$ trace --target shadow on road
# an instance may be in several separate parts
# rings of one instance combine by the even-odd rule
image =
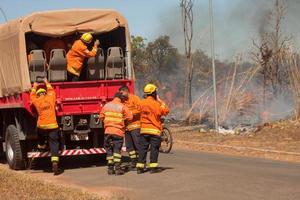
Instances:
[[[60,165],[61,173],[65,172],[63,171],[65,170],[83,168],[88,168],[93,167],[106,166],[106,159],[105,155],[93,155],[85,156],[87,155],[83,156],[75,156],[61,157],[60,160]],[[41,170],[46,173],[52,173],[51,164],[50,158],[37,158],[32,161],[30,166],[28,167],[30,170],[37,171],[37,172]]]

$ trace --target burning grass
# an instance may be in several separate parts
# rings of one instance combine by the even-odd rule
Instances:
[[[17,200],[21,199],[44,200],[72,200],[76,199],[81,200],[99,200],[104,199],[95,194],[85,192],[78,189],[71,188],[64,186],[46,182],[22,173],[16,172],[8,169],[4,166],[0,166],[0,184],[1,182],[0,192],[1,196],[0,199],[4,199]]]

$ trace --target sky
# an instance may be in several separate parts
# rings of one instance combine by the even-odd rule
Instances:
[[[128,21],[131,35],[140,35],[146,38],[148,42],[153,40],[159,36],[166,34],[170,36],[172,44],[178,48],[182,52],[184,48],[183,36],[180,13],[179,0],[0,0],[0,6],[4,11],[9,20],[13,19],[38,11],[74,8],[107,8],[116,9],[126,17]],[[272,0],[213,0],[215,20],[215,36],[216,54],[219,59],[231,59],[237,53],[250,51],[252,39],[259,39],[258,31],[265,13],[272,5]],[[209,39],[209,35],[208,0],[195,0],[194,13],[194,29],[193,50],[197,49],[201,49],[208,53],[210,52]],[[299,33],[300,27],[298,11],[300,10],[300,0],[287,0],[288,14],[285,20],[285,24],[284,33],[293,36],[296,42],[300,41]],[[0,23],[5,22],[4,18],[0,15]]]

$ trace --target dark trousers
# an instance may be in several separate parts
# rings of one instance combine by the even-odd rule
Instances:
[[[48,138],[49,148],[50,146],[51,156],[54,157],[58,157],[59,155],[59,134],[58,129],[54,129],[48,130],[38,129],[39,145],[45,145],[45,144]]]
[[[140,129],[134,129],[136,130],[128,131],[127,131],[125,135],[125,139],[126,149],[129,154],[130,158],[133,159],[137,159],[138,153],[140,148],[139,144],[140,136]]]
[[[121,151],[123,143],[123,137],[115,135],[107,134],[105,136],[105,142],[104,146],[107,154],[107,157],[108,165],[118,164],[121,163]]]
[[[143,166],[146,162],[147,153],[150,145],[150,166],[157,167],[158,163],[159,150],[161,143],[161,137],[159,136],[147,134],[141,134],[140,139],[140,147],[138,163],[143,164],[140,166]]]
[[[80,80],[80,77],[68,72],[67,73],[67,80],[70,82],[76,82]]]

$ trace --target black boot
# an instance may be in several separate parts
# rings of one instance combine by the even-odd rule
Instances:
[[[123,175],[124,173],[124,171],[121,167],[121,163],[115,163],[115,175]]]
[[[130,171],[134,171],[138,169],[136,168],[137,160],[138,159],[131,159],[131,161],[129,165],[129,169]]]
[[[59,175],[59,173],[58,162],[52,162],[52,170],[55,176],[58,175]]]
[[[144,168],[136,168],[137,170],[137,174],[143,174],[145,172]]]
[[[112,165],[108,165],[108,169],[107,173],[108,171],[108,175],[112,175],[115,174],[114,166]]]

